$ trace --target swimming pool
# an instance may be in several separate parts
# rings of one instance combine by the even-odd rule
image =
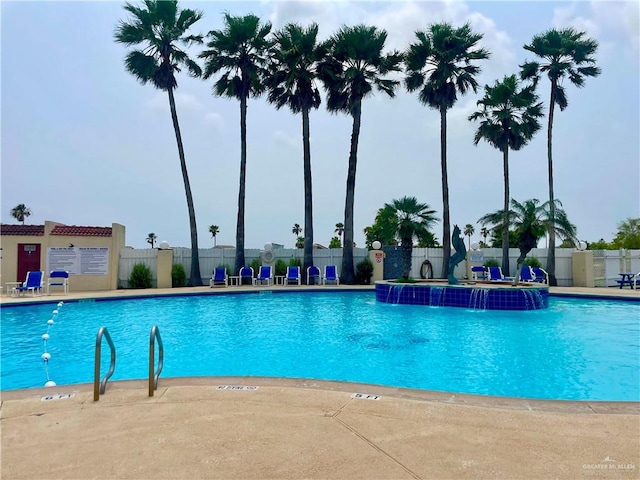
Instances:
[[[188,376],[265,376],[349,381],[411,388],[514,397],[578,400],[640,401],[640,303],[551,297],[547,310],[512,312],[377,303],[373,292],[294,292],[272,293],[265,291],[255,294],[232,294],[143,298],[113,301],[69,302],[64,305],[51,329],[46,351],[50,352],[49,375],[59,385],[93,382],[95,338],[100,326],[107,326],[117,349],[117,366],[112,380],[147,378],[149,333],[152,325],[159,325],[165,350],[163,377]],[[43,335],[55,304],[2,307],[1,386],[3,390],[44,386],[46,378],[43,362]],[[109,352],[105,342],[102,362],[104,375],[108,367]]]

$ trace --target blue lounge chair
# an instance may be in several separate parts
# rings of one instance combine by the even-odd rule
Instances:
[[[316,284],[320,284],[321,282],[321,273],[320,269],[316,266],[311,266],[307,268],[307,285]]]
[[[284,279],[284,284],[285,286],[293,284],[301,285],[300,266],[288,266],[287,269],[286,275]]]
[[[544,283],[544,284],[548,284],[548,276],[547,272],[543,269],[539,267],[532,267],[533,272],[535,276],[535,282]]]
[[[26,278],[22,285],[14,288],[14,294],[20,295],[22,293],[26,292],[31,291],[34,297],[36,293],[41,294],[43,285],[44,273],[43,271],[27,271]]]
[[[526,282],[535,282],[536,278],[536,276],[531,267],[526,265],[522,265],[520,271],[519,277],[519,281]]]
[[[487,272],[484,266],[473,266],[472,268],[471,266],[472,278],[474,280],[487,280]]]
[[[488,269],[488,280],[493,281],[505,281],[509,280],[508,278],[504,277],[501,267],[495,266],[489,266]]]
[[[221,286],[228,287],[228,281],[227,272],[225,267],[216,267],[213,274],[212,278],[210,280],[210,288],[213,288],[215,286]]]
[[[328,265],[324,267],[323,284],[326,285],[329,283],[334,283],[335,285],[339,285],[339,276],[335,265]]]
[[[242,285],[246,284],[255,285],[254,272],[252,267],[247,266],[240,268],[239,275],[239,284]]]
[[[273,284],[273,271],[271,265],[261,265],[258,275],[255,281],[255,285],[262,285],[269,286]]]
[[[49,277],[47,281],[47,295],[50,295],[50,287],[62,287],[65,295],[67,295],[69,291],[69,272],[61,270],[55,270],[50,272]]]

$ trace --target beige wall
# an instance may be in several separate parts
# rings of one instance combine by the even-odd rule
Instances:
[[[109,247],[109,263],[107,275],[71,275],[69,281],[70,291],[82,291],[113,290],[117,289],[118,275],[119,251],[125,247],[125,226],[116,223],[112,223],[112,237],[70,236],[49,235],[58,222],[45,221],[44,236],[24,236],[4,235],[0,236],[2,249],[2,255],[0,275],[0,281],[6,292],[6,283],[26,280],[17,278],[17,247],[19,243],[25,243],[40,244],[40,260],[41,270],[45,271],[45,278],[48,278],[47,265],[47,248],[52,247],[68,247],[71,243],[76,247]]]

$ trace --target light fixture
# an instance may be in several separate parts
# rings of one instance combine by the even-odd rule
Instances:
[[[378,250],[380,249],[382,245],[380,241],[376,240],[372,242],[372,247],[374,250]]]
[[[166,249],[170,249],[170,245],[166,240],[159,243],[159,249],[165,250]]]

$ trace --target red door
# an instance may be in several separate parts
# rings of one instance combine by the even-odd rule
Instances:
[[[37,271],[41,270],[40,263],[40,244],[26,243],[28,244],[18,244],[18,250],[17,279],[14,281],[25,282],[27,271]]]

